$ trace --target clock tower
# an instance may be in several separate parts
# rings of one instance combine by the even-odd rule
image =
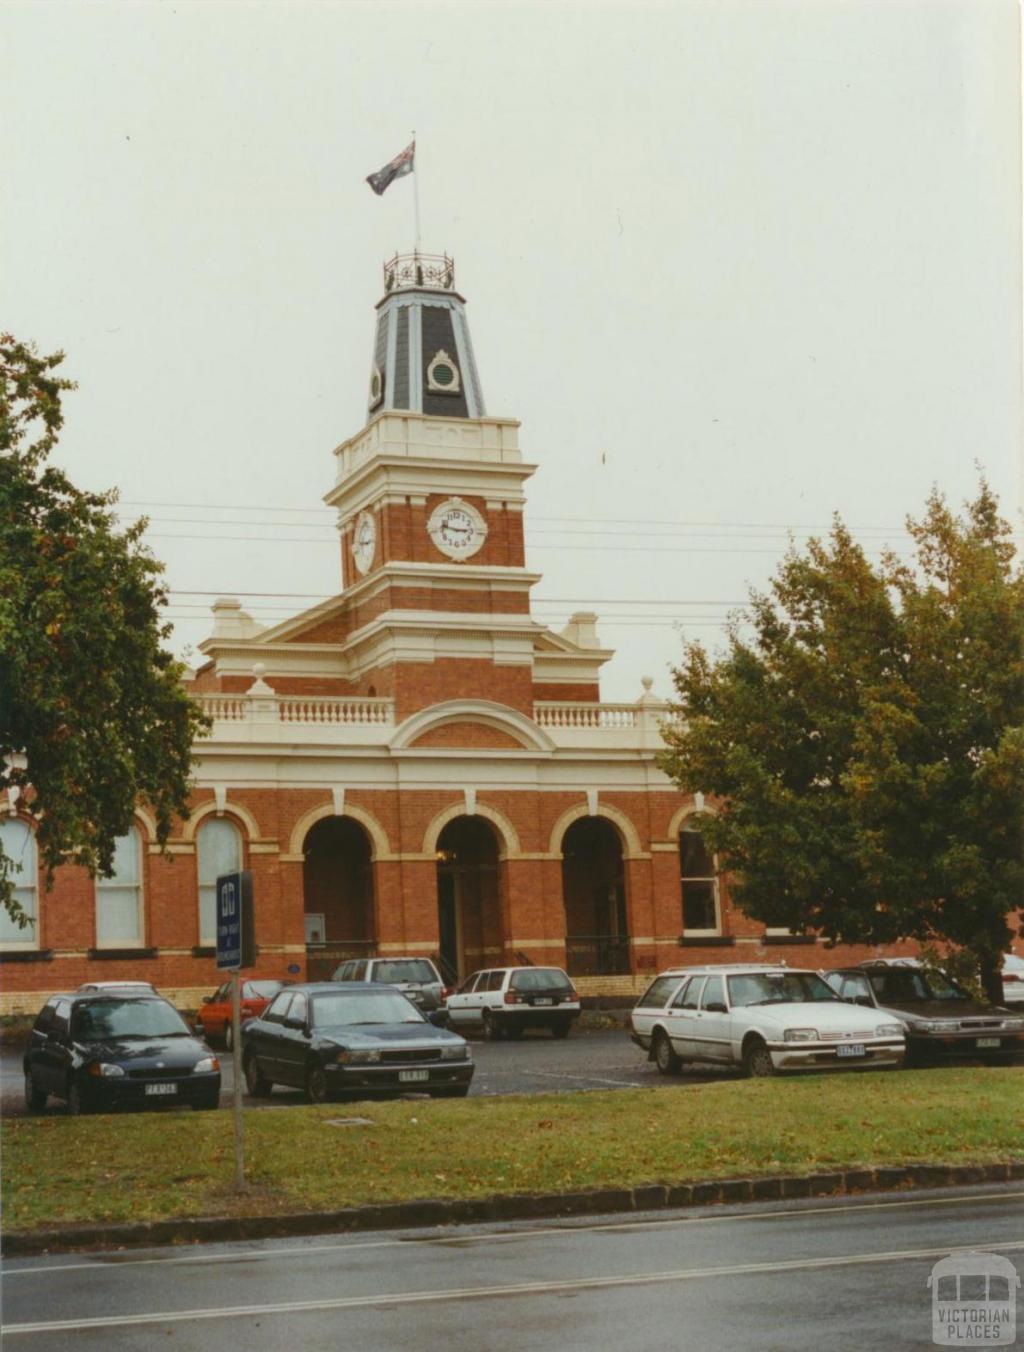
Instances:
[[[533,708],[532,667],[537,626],[530,616],[529,590],[539,576],[526,570],[523,537],[524,484],[534,470],[518,448],[518,421],[487,415],[462,296],[456,291],[454,264],[450,257],[398,254],[384,266],[384,295],[378,306],[369,384],[368,421],[363,430],[336,448],[336,483],[324,500],[338,512],[347,652],[357,684],[394,697],[401,713],[441,699],[486,693],[526,712]]]

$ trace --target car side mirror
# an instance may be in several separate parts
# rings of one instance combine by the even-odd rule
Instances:
[[[874,1008],[872,998],[864,994],[854,998],[854,1002],[859,1005],[870,1008]]]
[[[202,998],[202,1004],[208,1004],[212,1003],[214,999],[213,995],[208,995]]]
[[[707,1012],[715,1012],[726,1013],[727,1011],[725,1003],[720,1001],[710,1001],[705,1008]]]
[[[302,1019],[288,1017],[283,1020],[284,1026],[290,1029],[298,1031],[306,1031],[306,1022]]]
[[[434,1026],[442,1029],[448,1027],[450,1020],[449,1012],[445,1009],[437,1009],[429,1012],[428,1016],[428,1022]]]

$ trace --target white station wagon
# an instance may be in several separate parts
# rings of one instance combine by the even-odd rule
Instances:
[[[840,1000],[816,972],[767,965],[741,964],[668,970],[655,979],[632,1012],[632,1040],[644,1049],[662,1074],[676,1073],[684,1062],[705,1062],[741,1066],[752,1076],[768,1076],[780,1070],[866,1066],[899,1066],[905,1058],[903,1026],[880,1012],[852,1006]]]

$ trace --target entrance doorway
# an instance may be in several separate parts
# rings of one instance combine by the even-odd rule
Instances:
[[[437,876],[439,947],[443,974],[450,981],[460,980],[479,967],[501,962],[504,954],[504,938],[500,892],[497,840],[489,824],[481,818],[462,816],[448,823],[441,832],[437,845]]]
[[[339,963],[349,958],[372,955],[376,950],[376,934],[370,838],[358,822],[346,817],[330,817],[317,822],[307,834],[304,844],[303,886],[306,935],[307,980],[329,980]]]
[[[620,839],[615,829],[608,821],[598,817],[584,817],[573,823],[563,837],[562,881],[566,921],[567,971],[573,975],[600,975],[627,974],[630,970],[630,946],[628,930],[624,864]]]

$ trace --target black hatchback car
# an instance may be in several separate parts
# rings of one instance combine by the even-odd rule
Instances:
[[[954,1056],[993,1059],[1024,1053],[1024,1018],[1007,1009],[979,1000],[940,972],[907,961],[866,963],[859,967],[822,972],[822,976],[843,1000],[891,1013],[904,1024],[908,1061],[934,1061]]]
[[[166,1000],[141,986],[119,989],[98,987],[52,996],[37,1016],[23,1060],[26,1106],[30,1112],[43,1111],[50,1096],[65,1100],[69,1113],[178,1104],[203,1109],[218,1108],[221,1080],[219,1063],[206,1044],[195,1037],[183,1018]]]
[[[269,1095],[274,1083],[303,1089],[309,1102],[318,1103],[339,1095],[364,1098],[420,1091],[436,1096],[462,1097],[468,1093],[474,1068],[466,1040],[446,1030],[447,1012],[435,1011],[425,1017],[400,991],[377,984],[348,982],[299,985],[282,989],[262,1015],[242,1028],[243,1065],[248,1091],[254,1098]]]

